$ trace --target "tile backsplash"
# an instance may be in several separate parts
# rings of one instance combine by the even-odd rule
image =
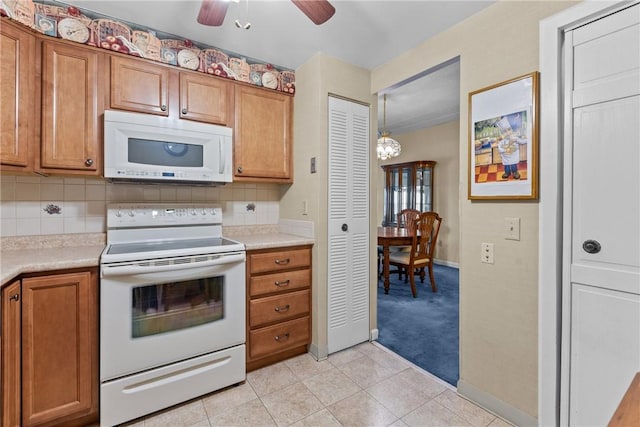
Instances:
[[[107,182],[103,179],[0,175],[0,237],[31,235],[106,232],[105,215],[107,203],[121,202],[134,203],[168,202],[219,203],[223,209],[223,226],[278,224],[280,191],[278,184],[232,183],[216,187],[148,184],[115,184]]]

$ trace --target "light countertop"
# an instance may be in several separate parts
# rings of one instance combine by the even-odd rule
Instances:
[[[3,285],[21,274],[75,268],[94,267],[99,265],[100,256],[105,247],[105,233],[87,233],[85,234],[75,234],[36,236],[6,237],[0,239],[1,248],[0,255],[0,283]]]
[[[23,273],[50,271],[64,269],[87,267],[94,267],[99,265],[100,256],[105,246],[100,244],[99,246],[64,247],[10,250],[3,250],[0,254],[0,282],[4,284]]]
[[[14,278],[24,273],[40,272],[74,268],[92,267],[99,266],[101,254],[106,244],[106,237],[104,233],[86,234],[43,236],[27,236],[19,238],[2,238],[0,254],[0,283],[4,285]],[[269,230],[265,233],[241,234],[232,233],[228,237],[244,244],[247,250],[252,250],[291,246],[314,244],[314,239]]]
[[[244,243],[246,250],[253,250],[292,246],[313,244],[315,243],[314,239],[289,234],[279,233],[269,233],[267,234],[239,235],[228,236],[232,239]]]

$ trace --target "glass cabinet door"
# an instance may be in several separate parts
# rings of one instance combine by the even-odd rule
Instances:
[[[383,210],[383,226],[397,226],[397,215],[401,210],[410,208],[419,210],[423,212],[433,210],[433,169],[436,163],[435,161],[419,161],[399,164],[383,165],[382,167],[385,172],[384,203]]]

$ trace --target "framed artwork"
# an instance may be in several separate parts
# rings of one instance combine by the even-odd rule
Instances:
[[[534,200],[538,198],[538,92],[539,72],[534,72],[504,82],[469,93],[469,175],[468,196],[469,200],[490,200],[511,199]]]

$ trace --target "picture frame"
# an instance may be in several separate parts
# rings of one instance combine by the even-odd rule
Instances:
[[[536,71],[516,78],[474,91],[469,93],[469,119],[468,200],[538,200],[538,108],[539,72]]]

